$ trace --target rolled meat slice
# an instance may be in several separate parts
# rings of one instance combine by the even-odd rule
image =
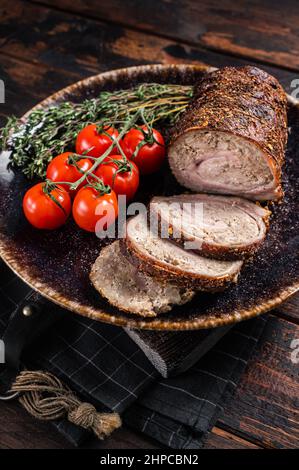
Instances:
[[[117,240],[103,249],[92,267],[90,278],[94,286],[100,293],[105,298],[113,305],[123,311],[145,317],[154,317],[161,313],[169,312],[174,305],[182,305],[191,300],[195,296],[195,291],[184,287],[177,287],[172,284],[163,283],[149,276],[138,271],[120,251],[120,242]]]
[[[256,203],[239,197],[202,194],[185,194],[169,197],[154,197],[150,203],[150,216],[151,226],[156,226],[160,236],[168,237],[185,246],[186,244],[195,251],[205,256],[221,259],[240,259],[252,255],[258,248],[265,238],[269,221],[270,211]]]
[[[260,69],[250,66],[238,68],[227,67],[206,74],[195,88],[195,96],[173,131],[168,153],[171,170],[180,184],[197,192],[206,192],[236,195],[255,200],[277,200],[282,197],[281,178],[281,167],[284,161],[284,155],[287,138],[287,99],[284,90],[276,79]]]

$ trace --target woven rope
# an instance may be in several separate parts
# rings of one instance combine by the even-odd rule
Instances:
[[[103,439],[109,436],[113,431],[121,426],[121,421],[120,416],[116,413],[99,413],[92,404],[81,402],[66,385],[61,382],[58,378],[51,374],[40,371],[24,371],[19,374],[12,387],[11,391],[20,393],[19,401],[26,410],[34,417],[41,420],[55,420],[67,416],[68,420],[74,424],[86,429],[92,430],[99,439]]]

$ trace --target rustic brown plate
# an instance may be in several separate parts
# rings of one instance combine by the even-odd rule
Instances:
[[[232,323],[253,317],[275,307],[299,289],[299,273],[298,250],[299,241],[298,190],[299,173],[298,169],[299,149],[299,108],[293,103],[289,108],[289,119],[290,133],[283,176],[285,192],[284,203],[274,206],[270,232],[266,241],[253,260],[243,269],[238,284],[222,293],[212,294],[198,294],[193,301],[184,306],[176,308],[156,319],[146,320],[126,314],[110,306],[95,290],[90,283],[88,275],[92,264],[106,242],[101,241],[91,234],[79,230],[71,219],[63,229],[51,232],[38,231],[29,226],[22,213],[22,197],[25,191],[32,183],[27,181],[20,172],[13,172],[7,168],[8,154],[3,152],[0,159],[0,253],[5,262],[29,285],[54,302],[74,312],[105,322],[135,328],[178,330],[210,328]],[[117,70],[86,79],[62,90],[42,102],[37,106],[45,107],[67,100],[79,101],[95,96],[103,89],[115,90],[129,87],[138,83],[147,82],[193,84],[206,69],[194,66],[174,66],[152,65]],[[167,166],[158,178],[145,180],[142,185],[142,192],[137,196],[139,200],[146,202],[155,194],[169,194],[180,193],[183,189],[173,180]]]

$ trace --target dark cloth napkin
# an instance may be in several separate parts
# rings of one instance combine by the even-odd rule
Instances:
[[[58,321],[32,345],[26,352],[24,360],[26,366],[52,372],[64,381],[83,399],[94,404],[99,411],[110,410],[120,413],[125,424],[157,440],[163,445],[178,449],[194,449],[202,447],[206,436],[217,420],[227,400],[233,399],[232,395],[262,333],[266,322],[266,317],[261,317],[238,324],[233,328],[196,364],[186,372],[176,377],[162,379],[158,372],[135,343],[131,340],[123,329],[91,320],[60,309],[49,301],[44,312],[57,311]],[[11,314],[25,298],[29,302],[38,303],[41,297],[29,288],[0,261],[0,339]],[[55,423],[60,432],[76,445],[80,444],[91,434],[63,420]]]

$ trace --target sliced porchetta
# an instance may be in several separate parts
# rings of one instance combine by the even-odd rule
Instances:
[[[91,269],[90,278],[94,286],[109,303],[123,311],[144,317],[154,317],[162,313],[170,311],[173,306],[184,304],[194,298],[195,292],[191,289],[183,287],[178,287],[172,284],[163,283],[152,277],[138,271],[136,267],[123,255],[120,249],[120,242],[117,240],[101,250],[101,252]]]
[[[276,79],[260,69],[251,66],[239,67],[227,67],[206,74],[195,88],[194,98],[174,128],[168,151],[170,168],[180,184],[196,192],[203,192],[236,195],[255,200],[277,200],[282,197],[281,178],[281,171],[287,139],[287,99],[284,90]]]
[[[156,227],[160,236],[170,238],[184,245],[205,256],[221,259],[241,259],[253,254],[263,241],[266,235],[270,213],[268,209],[262,207],[257,203],[242,198],[231,196],[200,194],[184,194],[170,197],[154,197],[151,201],[149,207],[149,220],[152,227]]]
[[[176,285],[187,286],[199,290],[207,291],[222,290],[237,280],[242,265],[242,261],[226,261],[208,258],[201,256],[189,249],[185,249],[176,243],[168,239],[161,238],[148,227],[147,218],[144,214],[140,214],[127,221],[126,237],[122,244],[123,251],[128,258],[140,271],[152,276],[161,281],[171,282]]]

